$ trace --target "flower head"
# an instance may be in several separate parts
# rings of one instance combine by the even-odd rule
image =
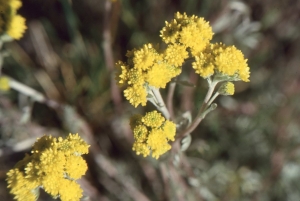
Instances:
[[[4,33],[8,34],[11,38],[16,39],[20,39],[23,35],[27,27],[26,28],[25,22],[25,18],[19,15],[17,15],[17,11],[21,6],[22,4],[20,0],[1,0],[0,3],[1,14],[0,17],[0,35],[4,34]]]
[[[7,34],[13,38],[18,40],[19,39],[22,37],[27,27],[26,28],[25,22],[25,18],[19,15],[14,15],[12,18],[10,23],[7,28]]]
[[[156,50],[157,49],[154,49],[152,44],[145,44],[141,49],[134,51],[133,61],[134,67],[135,68],[140,69],[145,71],[146,70],[150,68],[155,62],[155,61],[160,60],[160,56]]]
[[[213,34],[211,26],[203,18],[199,18],[195,15],[187,16],[186,13],[181,14],[178,12],[174,14],[174,19],[170,23],[166,22],[166,26],[161,30],[161,34],[162,40],[166,43],[179,43],[191,49],[191,53],[194,55],[202,51],[206,46],[212,38]]]
[[[140,103],[143,106],[145,106],[147,101],[147,95],[146,88],[142,85],[132,85],[134,86],[130,86],[125,90],[124,91],[124,95],[129,102],[135,107],[137,107]]]
[[[74,181],[80,178],[85,172],[87,168],[86,162],[82,159],[81,155],[88,153],[88,145],[82,140],[78,134],[69,134],[66,139],[59,137],[58,139],[51,136],[44,136],[37,141],[33,146],[32,151],[32,155],[28,155],[21,161],[16,164],[14,168],[7,173],[7,177],[8,187],[17,200],[24,200],[24,198],[29,201],[36,200],[39,188],[43,188],[47,193],[54,197],[60,196],[62,201],[79,200],[82,195],[82,191],[79,185]]]
[[[219,94],[224,95],[233,95],[234,93],[234,84],[231,82],[227,82],[223,83],[220,87],[218,91]]]
[[[186,58],[188,58],[188,52],[186,51],[186,47],[182,45],[178,44],[169,44],[166,49],[164,53],[164,58],[168,64],[173,66],[178,67],[182,66],[183,63]]]
[[[167,63],[162,62],[154,65],[153,66],[151,69],[149,69],[145,75],[145,81],[151,86],[153,86],[157,88],[165,88],[166,84],[171,80],[172,76],[170,69],[170,68]]]
[[[142,116],[142,120],[141,120],[145,126],[151,127],[154,128],[160,127],[165,120],[165,119],[161,114],[156,111],[152,111],[154,112],[148,112],[143,118]]]
[[[250,76],[249,68],[247,64],[247,61],[241,51],[237,49],[233,46],[226,46],[220,43],[212,44],[208,46],[204,51],[195,56],[195,62],[192,63],[193,67],[196,71],[201,76],[205,78],[209,77],[215,74],[220,77],[227,76],[228,80],[234,81],[241,80],[247,82],[249,81],[249,74]]]
[[[174,123],[165,119],[161,114],[156,111],[151,111],[153,112],[148,112],[144,117],[134,115],[131,119],[131,123],[130,124],[133,131],[135,141],[132,148],[136,153],[138,155],[142,154],[145,157],[151,154],[154,158],[158,159],[161,155],[168,151],[171,147],[167,141],[174,141],[174,137],[176,132],[176,127]]]

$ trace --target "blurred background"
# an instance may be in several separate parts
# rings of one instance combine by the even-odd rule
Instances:
[[[181,201],[185,200],[222,201],[300,201],[300,25],[300,1],[283,0],[271,1],[250,0],[246,1],[212,0],[164,0],[111,0],[23,0],[23,5],[19,12],[25,18],[28,28],[22,40],[6,43],[2,49],[6,56],[3,61],[2,74],[9,76],[25,87],[0,93],[0,200],[11,201],[12,197],[8,192],[5,180],[6,172],[10,169],[30,151],[31,146],[35,140],[45,134],[56,136],[65,136],[69,133],[78,133],[91,145],[90,152],[86,157],[89,167],[85,177],[80,180],[85,196],[82,200],[98,200],[102,201],[126,200]],[[136,155],[132,150],[133,138],[128,124],[130,115],[137,113],[144,114],[154,108],[151,106],[134,108],[124,99],[122,90],[116,86],[114,79],[114,63],[119,60],[125,60],[126,51],[140,47],[146,43],[161,43],[159,33],[165,22],[171,20],[177,11],[202,17],[209,21],[215,33],[213,41],[233,45],[242,50],[248,60],[251,71],[250,83],[235,82],[236,92],[233,96],[224,96],[217,99],[218,108],[208,115],[193,133],[190,147],[173,163],[166,162],[163,157],[159,161]],[[206,81],[194,74],[189,62],[187,63],[179,79],[196,84],[197,87],[177,86],[174,97],[175,111],[178,116],[189,110],[194,116],[207,90]],[[42,192],[39,200],[54,200]],[[38,99],[42,94],[47,99]],[[161,90],[164,95],[168,89]],[[28,93],[34,88],[34,93]]]

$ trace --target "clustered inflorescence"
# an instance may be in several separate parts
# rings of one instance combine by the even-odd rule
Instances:
[[[211,100],[212,102],[217,95],[233,95],[234,91],[234,85],[231,81],[243,81],[248,82],[250,73],[249,68],[242,52],[233,46],[227,46],[221,43],[210,43],[213,36],[212,28],[207,21],[194,15],[188,17],[185,13],[181,14],[177,12],[172,20],[166,23],[160,33],[162,40],[166,45],[166,49],[160,49],[159,45],[145,44],[142,48],[129,51],[126,53],[127,61],[118,61],[116,64],[117,71],[116,76],[117,83],[121,86],[125,87],[124,94],[125,98],[135,107],[139,105],[145,106],[148,101],[152,102],[160,111],[163,106],[155,103],[157,99],[153,101],[153,91],[157,92],[159,88],[165,88],[166,84],[181,73],[183,64],[187,58],[192,61],[192,66],[196,73],[208,80],[212,92],[217,83],[225,82]],[[138,154],[142,152],[144,156],[149,155],[149,150],[154,150],[145,138],[143,142],[139,142],[136,133],[150,132],[145,127],[141,126],[132,128],[140,131],[134,131],[135,141],[133,148]]]
[[[27,27],[26,28],[25,22],[25,18],[17,14],[17,10],[22,6],[22,2],[19,0],[0,0],[0,36],[4,35],[5,34],[9,35],[11,38],[16,39],[20,39],[23,35]]]
[[[172,147],[168,143],[168,141],[174,141],[175,133],[176,129],[176,125],[170,121],[165,119],[161,114],[156,111],[148,112],[145,116],[137,115],[132,116],[130,121],[130,125],[133,132],[135,141],[133,145],[133,150],[136,151],[137,155],[141,154],[145,157],[149,155],[152,150],[152,157],[158,159],[160,155],[162,155]]]
[[[146,44],[140,49],[134,49],[126,53],[127,62],[118,61],[116,65],[118,71],[116,77],[116,79],[120,86],[125,86],[124,94],[126,98],[132,105],[136,107],[140,104],[145,107],[147,100],[147,87],[152,86],[158,88],[165,88],[166,84],[173,78],[181,73],[181,67],[185,59],[191,58],[195,60],[192,65],[198,75],[204,78],[214,76],[226,77],[226,79],[234,81],[240,80],[245,81],[249,81],[249,68],[242,52],[233,46],[227,46],[221,43],[210,44],[213,34],[211,26],[203,19],[193,15],[189,17],[185,13],[181,14],[177,12],[174,19],[166,23],[165,27],[161,30],[161,38],[168,45],[163,51],[151,44]]]
[[[37,199],[39,192],[39,188],[43,188],[50,195],[55,198],[59,197],[63,201],[78,201],[82,196],[82,190],[76,180],[80,178],[87,171],[87,165],[81,154],[87,154],[89,146],[86,142],[82,140],[78,134],[69,134],[66,139],[49,136],[44,136],[41,138],[34,144],[30,155],[26,155],[25,158],[17,163],[14,168],[7,173],[8,188],[11,188],[10,192],[14,195],[16,200],[23,201],[33,201]]]

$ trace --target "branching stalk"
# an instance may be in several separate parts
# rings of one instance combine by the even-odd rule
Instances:
[[[153,95],[153,98],[155,98],[155,101],[151,100],[151,98],[149,99],[148,100],[153,103],[155,107],[157,107],[158,110],[163,114],[166,119],[170,119],[170,114],[168,110],[160,93],[158,88],[152,87],[150,87],[151,91]]]
[[[184,130],[180,133],[179,133],[177,138],[180,139],[195,130],[195,129],[200,123],[208,112],[213,111],[208,108],[210,105],[212,101],[210,101],[214,90],[219,81],[211,81],[209,78],[208,80],[209,88],[201,107],[196,117],[193,122],[192,122],[190,126],[189,126]],[[206,112],[207,108],[210,111]],[[214,97],[211,99],[215,99],[215,97]],[[205,112],[205,115],[202,114]]]

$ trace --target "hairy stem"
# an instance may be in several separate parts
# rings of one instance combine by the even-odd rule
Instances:
[[[149,101],[153,103],[158,110],[163,114],[166,119],[170,119],[170,114],[168,110],[160,93],[158,88],[152,87],[150,87],[151,91],[153,94],[155,100],[154,101],[150,99],[148,99]]]
[[[171,82],[169,86],[169,88],[167,98],[167,110],[168,108],[170,115],[170,117],[173,121],[174,117],[174,113],[173,102],[174,93],[176,85],[176,82]]]
[[[211,104],[210,100],[214,90],[218,82],[219,81],[212,81],[208,80],[209,86],[209,88],[201,107],[196,117],[193,122],[192,122],[190,126],[189,126],[184,130],[180,133],[179,133],[177,138],[181,139],[182,138],[190,133],[195,130],[196,127],[198,126],[205,116],[206,115],[203,115],[205,111],[210,105]]]

